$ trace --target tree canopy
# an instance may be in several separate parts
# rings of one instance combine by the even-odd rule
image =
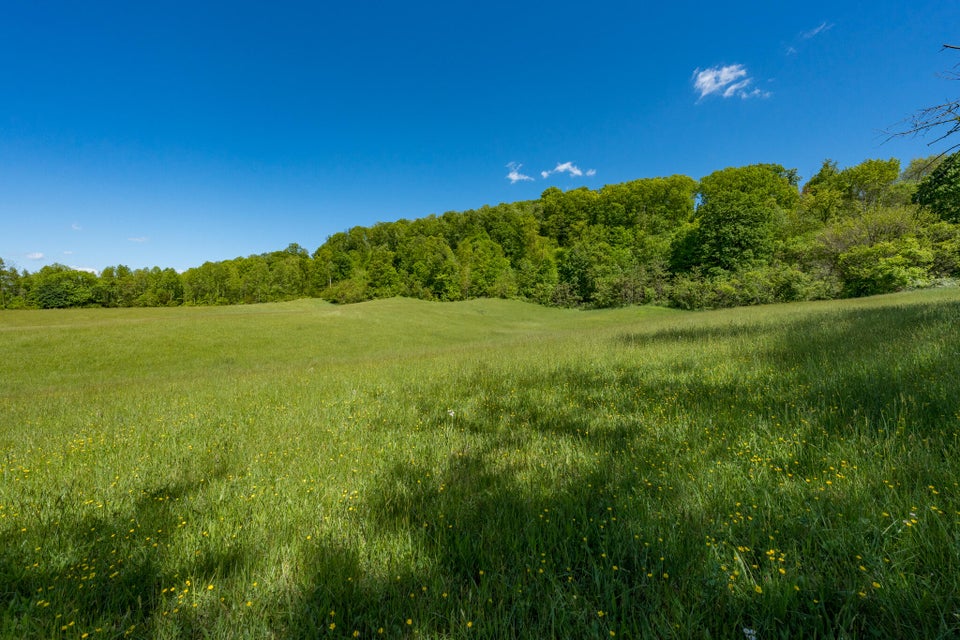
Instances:
[[[913,196],[913,202],[927,208],[943,219],[952,222],[960,222],[960,151],[947,157],[930,173],[920,181]]]
[[[871,159],[847,168],[828,160],[801,188],[797,171],[775,163],[724,168],[697,180],[681,175],[634,180],[593,190],[548,188],[538,199],[355,227],[333,234],[312,253],[296,243],[278,251],[204,264],[181,273],[158,267],[134,270],[124,265],[109,266],[97,275],[54,264],[35,273],[21,272],[0,259],[0,308],[36,308],[248,304],[315,296],[340,304],[400,295],[440,301],[485,297],[519,298],[549,305],[599,307],[652,303],[693,308],[863,295],[953,281],[960,273],[960,154],[941,159],[915,159],[901,173],[898,159]]]

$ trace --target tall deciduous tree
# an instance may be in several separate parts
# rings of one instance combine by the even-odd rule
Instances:
[[[948,157],[931,173],[920,182],[914,195],[914,202],[929,209],[945,220],[953,222],[960,222],[960,151]]]
[[[509,297],[515,294],[517,290],[515,278],[508,259],[504,256],[502,247],[489,238],[484,232],[466,239],[459,244],[456,253],[460,269],[461,294],[466,298],[477,297]]]
[[[438,236],[418,236],[408,239],[401,254],[401,262],[406,276],[408,292],[416,297],[433,298],[444,300],[456,300],[461,298],[458,263],[455,256],[446,240]]]
[[[826,158],[817,174],[810,178],[804,186],[802,193],[802,211],[821,223],[826,223],[840,216],[843,207],[844,197],[844,189],[837,163]]]
[[[391,297],[396,295],[400,292],[401,284],[400,277],[395,267],[395,253],[384,245],[378,245],[371,250],[366,271],[371,294],[375,297]]]
[[[901,173],[900,180],[906,182],[917,184],[935,170],[939,166],[943,159],[943,155],[932,155],[927,157],[915,158],[911,160]]]
[[[543,217],[542,228],[546,236],[556,239],[561,247],[575,242],[590,222],[596,219],[598,214],[599,194],[584,187],[565,192],[555,187],[551,187],[543,192],[541,198]]]
[[[95,302],[94,291],[97,284],[97,277],[91,273],[75,270],[62,264],[47,265],[32,276],[32,285],[30,293],[32,303],[39,308],[62,308],[86,306]]]
[[[776,228],[785,210],[795,207],[799,197],[796,172],[774,164],[758,164],[737,168],[729,168],[712,173],[701,180],[700,187],[701,203],[697,211],[698,220],[697,239],[699,247],[699,265],[710,269],[733,270],[745,265],[761,262],[772,253]]]
[[[873,207],[883,205],[896,204],[894,185],[898,180],[900,173],[900,164],[898,159],[892,158],[888,160],[871,159],[843,170],[839,175],[839,179],[844,189],[844,198],[861,212]]]
[[[609,226],[618,226],[630,228],[638,228],[654,234],[667,232],[681,223],[688,221],[693,215],[697,182],[687,176],[675,175],[670,177],[641,179],[625,183],[604,186],[599,192],[598,217],[596,222]]]
[[[1,257],[0,260],[0,308],[7,308],[14,305],[14,302],[18,300],[21,305],[23,300],[19,300],[19,286],[20,276],[17,270],[12,266],[7,266]]]

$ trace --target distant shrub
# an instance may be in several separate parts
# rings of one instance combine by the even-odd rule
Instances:
[[[922,247],[915,238],[903,238],[896,241],[887,241],[868,246],[855,246],[839,256],[839,269],[843,285],[843,295],[852,297],[887,293],[901,290],[909,287],[928,286],[931,280],[930,269],[934,262],[934,253],[930,249]]]
[[[731,272],[716,271],[706,277],[696,272],[676,276],[667,295],[668,304],[683,309],[711,309],[827,298],[832,297],[830,281],[819,279],[795,266],[778,264],[752,268]]]
[[[336,283],[324,290],[321,294],[321,298],[330,302],[345,304],[361,302],[370,299],[369,290],[364,282],[355,278],[351,278]]]

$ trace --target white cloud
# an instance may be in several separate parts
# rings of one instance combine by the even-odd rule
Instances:
[[[572,177],[579,177],[584,175],[591,176],[596,175],[596,169],[589,169],[585,172],[571,162],[565,162],[563,163],[558,163],[554,169],[549,171],[541,171],[541,177],[546,178],[552,174],[561,173],[567,173]]]
[[[794,39],[792,43],[785,46],[785,52],[787,56],[798,56],[806,41],[810,40],[832,29],[836,25],[825,21],[816,27],[807,31],[800,32]]]
[[[540,176],[545,179],[554,174],[565,173],[572,177],[580,177],[584,176],[591,177],[596,175],[596,170],[591,168],[585,171],[572,162],[567,162],[559,163],[551,170],[544,170],[540,172]],[[535,181],[534,177],[521,173],[522,164],[514,162],[510,162],[505,166],[510,170],[506,177],[513,184],[522,181]]]
[[[71,228],[75,231],[81,231],[82,229],[82,227],[77,223],[73,223],[71,226]]]
[[[741,65],[737,64],[720,67],[714,67],[701,71],[698,67],[694,72],[694,87],[700,94],[700,98],[719,92],[726,86],[747,75],[746,69]]]
[[[98,271],[92,268],[84,267],[71,266],[70,268],[76,271],[86,272],[91,274],[98,275]]]
[[[523,165],[515,162],[510,162],[505,166],[510,170],[506,177],[514,184],[521,181],[532,181],[535,179],[519,172],[522,166]]]
[[[44,258],[44,254],[40,252],[33,252],[27,254],[26,257],[29,260],[40,260]]]
[[[127,241],[138,243],[143,243],[148,241],[148,237],[130,237]]]
[[[702,70],[698,68],[693,72],[693,79],[694,89],[698,92],[701,100],[708,96],[717,94],[725,98],[738,97],[742,99],[757,97],[770,97],[770,92],[751,87],[754,81],[743,64],[732,64],[734,65],[718,66]]]
[[[820,25],[813,29],[800,34],[800,39],[807,40],[817,36],[819,34],[829,30],[835,25],[831,23],[824,22],[820,24]]]

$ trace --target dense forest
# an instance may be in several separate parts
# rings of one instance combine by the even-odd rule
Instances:
[[[246,304],[317,296],[341,304],[399,295],[434,300],[458,300],[482,297],[520,298],[548,305],[593,308],[652,303],[692,309],[869,295],[911,288],[953,284],[960,275],[960,152],[948,156],[917,159],[901,170],[900,161],[873,159],[842,169],[829,160],[800,189],[798,172],[773,163],[721,169],[697,181],[682,175],[637,180],[593,190],[548,188],[538,199],[360,227],[331,235],[313,254],[295,243],[280,251],[204,264],[181,273],[169,268],[131,269],[122,265],[106,268],[98,275],[60,265],[45,266],[36,272],[19,271],[0,259],[0,308],[42,308]]]

